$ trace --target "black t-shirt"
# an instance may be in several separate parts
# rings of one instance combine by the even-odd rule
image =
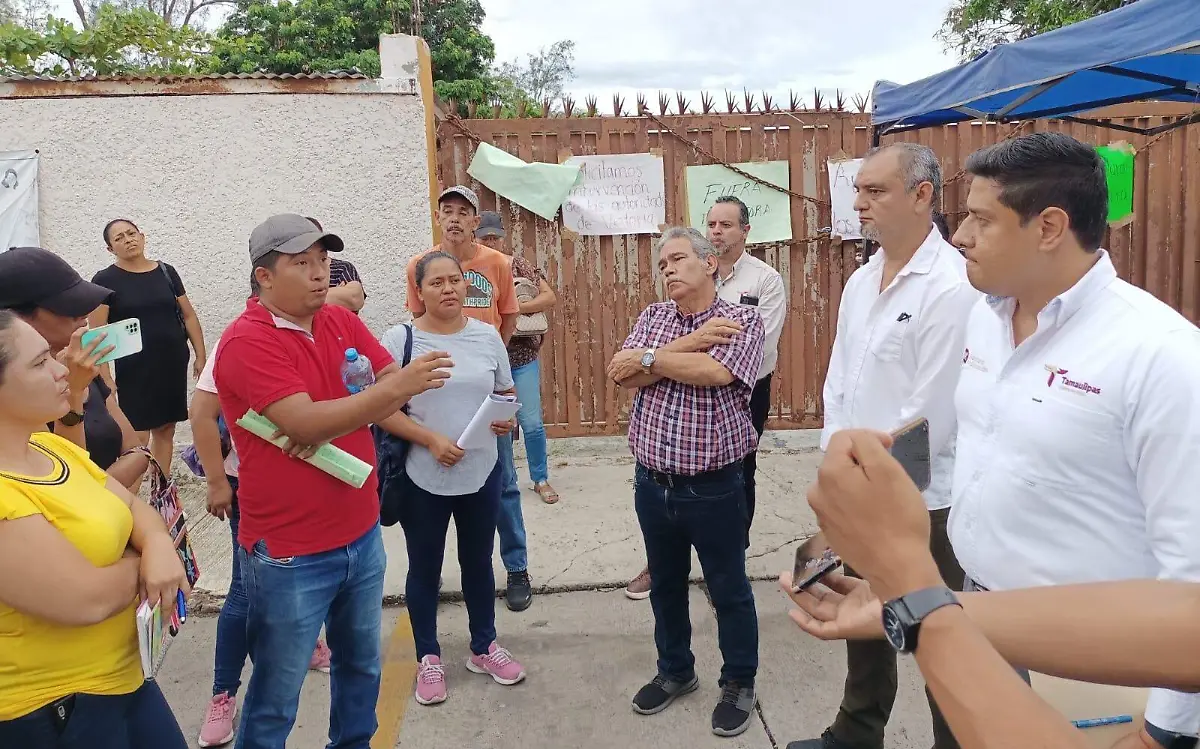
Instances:
[[[89,386],[89,392],[84,405],[84,416],[85,444],[91,460],[104,470],[110,468],[119,458],[123,444],[123,437],[120,427],[112,416],[107,407],[107,399],[111,395],[111,391],[101,377],[96,377]],[[51,423],[47,425],[48,431],[55,432],[55,423]]]
[[[187,345],[187,334],[180,323],[178,301],[186,293],[181,279],[175,269],[168,264],[160,262],[160,267],[141,273],[130,272],[113,265],[97,273],[91,281],[115,292],[109,301],[109,323],[133,318],[139,319],[144,351],[167,346]]]

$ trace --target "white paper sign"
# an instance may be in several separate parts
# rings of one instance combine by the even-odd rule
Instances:
[[[664,167],[662,157],[647,153],[643,154],[576,156],[566,159],[565,164],[582,167],[582,174],[562,206],[564,226],[577,234],[585,236],[604,236],[658,233],[666,220]]]
[[[0,152],[0,252],[18,246],[40,246],[40,237],[38,218],[38,153],[32,150],[27,151]]]
[[[854,182],[864,159],[851,159],[840,161],[828,161],[828,170],[832,211],[832,234],[846,240],[857,240],[862,238],[858,212],[853,208],[856,196]]]

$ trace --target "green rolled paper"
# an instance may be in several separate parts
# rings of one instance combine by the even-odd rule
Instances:
[[[327,443],[320,446],[313,456],[305,461],[324,472],[356,488],[362,488],[373,469],[372,466],[332,444]],[[237,425],[258,437],[281,448],[288,442],[286,437],[273,438],[279,428],[268,419],[253,410],[249,410],[244,416],[237,420]]]

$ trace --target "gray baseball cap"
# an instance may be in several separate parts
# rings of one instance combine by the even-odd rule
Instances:
[[[478,214],[480,207],[480,203],[478,197],[474,191],[467,187],[461,185],[457,185],[446,189],[441,192],[437,201],[439,206],[445,198],[451,195],[457,195],[468,201]]]
[[[505,233],[501,216],[497,212],[487,211],[481,214],[480,226],[475,232],[476,238],[483,238],[491,236],[504,237]]]
[[[319,230],[309,219],[297,214],[279,214],[269,218],[254,229],[249,240],[249,248],[251,263],[255,262],[271,252],[294,255],[307,251],[312,245],[321,242],[326,250],[332,252],[341,252],[344,248],[344,243],[337,235]]]

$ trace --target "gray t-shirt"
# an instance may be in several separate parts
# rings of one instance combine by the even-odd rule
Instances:
[[[491,325],[469,318],[466,327],[452,335],[438,335],[413,328],[412,358],[434,351],[446,351],[455,365],[449,369],[451,376],[441,388],[428,391],[410,399],[408,406],[409,416],[417,423],[454,441],[459,438],[482,403],[491,393],[512,389],[514,384],[510,369],[507,351],[499,334]],[[414,443],[409,450],[406,466],[408,476],[418,487],[438,496],[456,496],[474,493],[482,487],[497,463],[498,455],[495,441],[490,441],[486,448],[467,450],[463,458],[452,468],[443,467],[426,447]],[[408,331],[403,324],[388,330],[380,342],[401,363]]]

